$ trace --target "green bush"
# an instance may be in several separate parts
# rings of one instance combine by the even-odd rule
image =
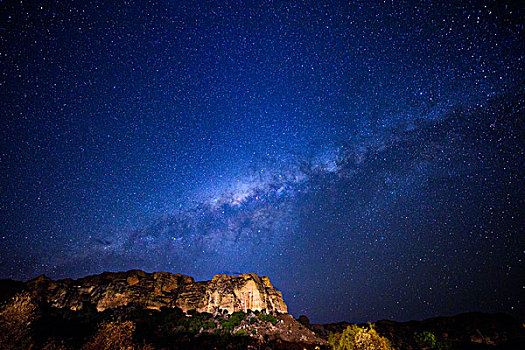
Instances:
[[[233,332],[233,329],[241,324],[242,321],[246,318],[246,314],[242,312],[235,312],[230,315],[228,319],[220,319],[219,321],[222,329],[227,332]]]
[[[251,331],[252,335],[256,335],[257,331],[256,333],[256,329],[252,329]]]
[[[234,335],[237,336],[245,336],[248,334],[243,330],[239,330],[237,331],[236,331]]]
[[[221,327],[224,331],[228,332],[232,332],[235,326],[230,320],[225,319],[221,319],[220,321]]]
[[[242,321],[246,318],[246,314],[245,313],[241,311],[237,311],[237,312],[232,313],[229,318],[229,320],[237,326],[240,325],[241,321]]]
[[[264,313],[260,313],[258,317],[259,317],[260,320],[266,322],[270,322],[271,324],[275,326],[277,324],[277,320],[275,316],[266,314]]]
[[[208,321],[210,322],[206,322],[203,326],[203,327],[205,330],[214,329],[217,327],[216,323],[212,321]]]
[[[368,328],[364,327],[359,327],[356,325],[350,325],[341,333],[334,333],[330,334],[328,341],[333,350],[392,350],[389,340],[379,335],[372,325],[369,325]]]
[[[424,331],[420,332],[415,332],[414,335],[414,339],[417,345],[421,348],[427,348],[434,349],[436,346],[436,338],[434,334],[428,331]]]
[[[426,330],[421,332],[414,332],[414,340],[419,348],[423,349],[438,350],[446,350],[450,348],[446,342],[440,340],[431,332]]]
[[[197,317],[193,317],[188,319],[184,322],[184,327],[188,332],[193,333],[195,334],[200,332],[201,328],[203,328],[203,323],[201,319]]]

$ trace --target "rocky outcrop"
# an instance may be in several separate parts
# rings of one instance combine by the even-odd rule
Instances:
[[[226,310],[229,314],[236,311],[259,310],[265,310],[270,313],[287,313],[287,307],[280,292],[273,287],[268,277],[264,276],[260,277],[253,273],[244,274],[237,276],[217,275],[210,281],[201,281],[197,282],[189,276],[164,272],[147,273],[138,269],[125,272],[108,272],[75,280],[69,279],[55,281],[43,276],[27,282],[26,287],[35,297],[42,298],[53,307],[66,308],[77,310],[87,303],[95,305],[98,311],[133,304],[152,309],[159,309],[163,307],[180,308],[184,311],[194,310],[201,312],[217,313]]]

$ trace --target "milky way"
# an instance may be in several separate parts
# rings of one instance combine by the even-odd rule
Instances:
[[[78,1],[41,4],[8,0],[1,5],[0,74],[2,114],[0,166],[0,278],[29,279],[43,273],[57,279],[132,268],[178,272],[206,280],[219,273],[255,272],[269,277],[282,292],[292,315],[306,314],[314,321],[372,321],[382,318],[404,320],[471,311],[505,312],[523,316],[524,231],[525,183],[524,130],[523,13],[513,2],[493,1],[459,2],[287,2],[275,1],[179,2],[159,1],[86,4]]]

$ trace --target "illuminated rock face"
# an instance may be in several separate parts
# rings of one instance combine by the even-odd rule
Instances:
[[[281,293],[272,286],[268,277],[260,277],[253,273],[237,276],[217,275],[210,281],[195,282],[192,277],[164,272],[148,273],[138,270],[126,271],[128,272],[107,273],[83,278],[75,281],[70,279],[57,281],[53,281],[43,276],[27,282],[27,288],[36,295],[42,296],[53,306],[61,308],[80,309],[87,303],[94,305],[100,311],[130,304],[135,304],[146,308],[157,309],[164,307],[178,307],[186,312],[193,309],[199,312],[205,312],[216,313],[225,310],[229,313],[237,311],[258,310],[265,310],[270,313],[287,313],[287,307],[283,300]]]
[[[204,309],[195,308],[199,311],[215,312],[218,309],[228,310],[228,312],[253,310],[265,310],[272,312],[287,313],[287,307],[283,300],[281,292],[277,291],[271,284],[268,277],[264,276],[261,279],[258,275],[251,273],[238,276],[217,275],[210,281],[206,282],[209,297],[204,302]]]

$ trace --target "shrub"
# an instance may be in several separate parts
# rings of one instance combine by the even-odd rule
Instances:
[[[428,331],[424,331],[420,332],[414,332],[414,340],[420,349],[441,350],[445,350],[449,349],[448,344],[444,342],[439,340],[432,332]]]
[[[212,321],[208,321],[210,322],[206,322],[203,326],[203,327],[205,330],[214,329],[217,327],[216,323]]]
[[[237,311],[237,312],[232,313],[229,319],[231,321],[237,326],[246,318],[246,314],[245,313],[241,311]]]
[[[186,321],[185,324],[185,328],[190,332],[195,334],[200,332],[201,328],[203,328],[203,324],[201,320],[200,319],[195,317],[196,318],[191,318]]]
[[[372,325],[369,325],[368,328],[364,327],[359,327],[356,325],[350,325],[341,333],[334,333],[330,334],[328,341],[333,350],[392,350],[389,340],[379,335]]]
[[[251,331],[252,335],[256,335],[257,331],[256,333],[256,329],[252,329]]]
[[[245,336],[248,334],[243,330],[239,330],[237,331],[236,331],[234,335],[237,336]]]
[[[277,324],[277,320],[275,316],[266,314],[264,313],[260,313],[259,316],[258,316],[261,321],[269,322],[273,325],[275,326]]]
[[[233,312],[228,319],[222,319],[219,321],[223,330],[231,333],[235,327],[239,326],[244,319],[246,318],[246,314],[242,312]]]
[[[11,349],[28,348],[30,345],[32,340],[30,335],[31,331],[30,327],[37,317],[37,307],[28,292],[22,292],[15,295],[11,300],[0,312],[0,343],[2,349]]]
[[[421,348],[427,348],[434,349],[436,346],[436,338],[434,334],[428,331],[424,331],[420,332],[415,332],[414,335],[414,339],[417,345]]]
[[[232,332],[235,326],[230,320],[229,320],[224,319],[220,320],[221,327],[224,331],[228,332]]]
[[[127,321],[125,322],[108,322],[102,323],[92,341],[84,345],[83,350],[96,350],[100,349],[117,350],[119,349],[130,350],[136,349],[131,338],[135,329],[135,324],[131,321]]]

